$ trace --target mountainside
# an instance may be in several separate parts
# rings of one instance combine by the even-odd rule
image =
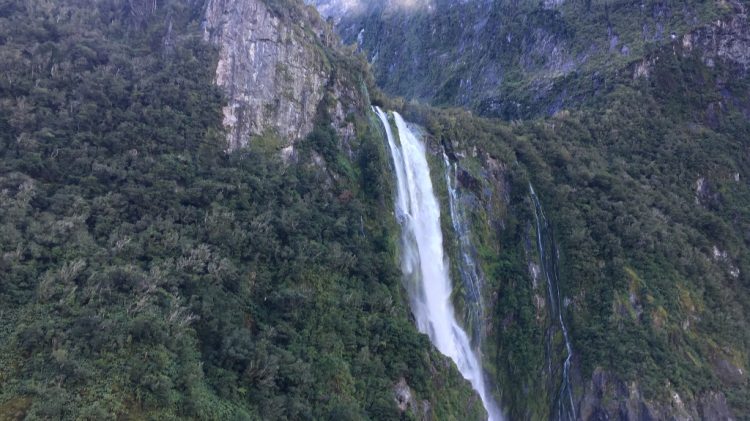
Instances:
[[[0,420],[33,419],[400,419],[433,420],[527,419],[542,420],[750,420],[750,101],[750,31],[745,2],[513,2],[466,0],[311,0],[324,16],[301,0],[28,0],[0,0],[0,391]]]
[[[554,307],[562,306],[562,321],[569,326],[573,356],[571,378],[576,419],[745,419],[748,414],[748,284],[745,266],[748,254],[746,146],[748,127],[747,20],[744,4],[734,3],[725,18],[691,30],[615,65],[599,95],[585,95],[577,106],[558,110],[552,118],[512,123],[482,120],[460,112],[405,105],[404,114],[428,128],[438,148],[444,146],[458,163],[465,204],[473,218],[473,237],[487,279],[483,293],[486,303],[484,355],[511,418],[567,419],[556,414],[565,379],[564,362],[568,354]],[[546,254],[557,255],[553,279],[559,279],[560,298],[550,295],[536,241],[539,225],[529,193],[529,182],[535,186],[550,224],[551,237],[544,233]],[[411,20],[434,19],[438,11],[427,9],[421,13],[412,11]],[[404,45],[401,32],[392,38],[374,38],[383,44]],[[460,45],[434,40],[446,51],[462,51]],[[422,56],[405,61],[403,56],[392,65],[417,63]],[[476,61],[474,71],[492,73]],[[342,16],[339,25],[345,32],[348,16]],[[457,17],[465,6],[453,4]],[[402,80],[397,76],[382,84],[396,83]],[[561,79],[571,90],[570,79]],[[401,94],[412,97],[408,87]],[[439,93],[440,83],[430,87]]]
[[[58,1],[0,2],[0,237],[0,419],[395,419],[402,410],[439,419],[480,418],[483,410],[458,371],[419,334],[411,322],[395,259],[396,222],[381,216],[390,212],[390,190],[383,136],[362,109],[366,78],[352,57],[334,61],[342,53],[329,48],[314,12],[297,3],[243,1],[230,4],[243,14],[218,25],[214,19],[226,3]],[[308,104],[282,98],[282,82],[275,66],[293,66],[278,58],[321,62],[322,86],[303,81],[293,87],[314,96]],[[259,46],[260,56],[237,58],[229,74],[218,63],[246,50],[231,50],[237,33],[263,44],[282,40],[282,46]],[[294,144],[294,150],[294,166],[282,161],[281,148]],[[237,111],[238,124],[225,127],[227,106]],[[267,90],[247,85],[255,76]],[[216,23],[226,37],[210,31]],[[307,123],[290,131],[286,124]]]
[[[729,2],[694,1],[678,3],[655,1],[648,2],[608,1],[507,1],[401,0],[351,1],[344,9],[329,0],[312,1],[333,17],[338,31],[346,43],[359,45],[371,62],[378,83],[388,93],[435,104],[466,107],[484,115],[510,119],[549,115],[610,91],[612,81],[624,65],[695,29],[712,22],[734,10]]]

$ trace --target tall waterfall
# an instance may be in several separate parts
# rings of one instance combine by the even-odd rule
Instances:
[[[560,421],[577,420],[569,376],[571,360],[573,354],[567,328],[562,315],[561,306],[557,260],[557,253],[554,240],[540,202],[532,186],[529,185],[531,198],[533,202],[536,222],[537,244],[539,253],[541,270],[547,282],[550,306],[550,313],[551,319],[558,319],[564,339],[567,355],[563,365],[563,370],[560,390],[555,402],[555,410],[554,419]]]
[[[475,260],[475,250],[472,244],[469,226],[463,208],[459,203],[460,199],[457,187],[457,167],[455,163],[451,164],[447,155],[443,153],[445,168],[445,177],[449,195],[449,206],[452,225],[458,240],[458,248],[459,258],[458,267],[462,282],[466,291],[465,297],[466,305],[465,319],[472,332],[471,338],[473,346],[477,348],[481,343],[482,331],[483,307],[481,294],[483,281],[481,270]]]
[[[440,219],[440,207],[434,193],[424,146],[417,135],[413,133],[399,114],[393,113],[399,136],[398,145],[394,136],[387,115],[377,106],[375,111],[383,123],[395,168],[397,183],[396,214],[402,229],[402,268],[406,281],[413,313],[420,331],[426,333],[439,351],[453,360],[461,373],[479,394],[491,421],[502,420],[502,414],[487,388],[480,360],[473,351],[467,334],[457,322],[451,302],[452,285],[444,253]]]

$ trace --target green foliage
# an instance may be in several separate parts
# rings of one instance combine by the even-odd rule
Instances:
[[[590,107],[562,111],[552,118],[511,124],[478,119],[459,111],[426,109],[408,104],[406,111],[431,129],[441,143],[462,153],[459,161],[478,180],[487,180],[475,169],[484,152],[507,165],[503,171],[510,191],[503,209],[489,210],[493,201],[476,192],[479,203],[473,230],[488,281],[486,297],[492,297],[493,321],[489,324],[494,340],[485,345],[485,356],[512,415],[545,418],[548,409],[538,405],[540,399],[518,390],[518,385],[555,394],[558,374],[546,373],[545,332],[552,332],[552,345],[560,346],[551,320],[534,306],[535,293],[545,300],[546,292],[532,288],[528,266],[535,259],[533,218],[528,198],[528,180],[533,182],[554,229],[560,251],[560,295],[569,302],[563,314],[571,331],[579,389],[587,385],[594,369],[600,367],[626,381],[638,381],[648,399],[668,402],[670,389],[691,400],[708,391],[723,391],[737,415],[747,414],[747,381],[731,377],[723,367],[732,366],[744,370],[748,367],[750,291],[748,287],[747,257],[750,253],[747,211],[750,207],[747,144],[748,79],[743,70],[719,61],[709,68],[696,56],[668,47],[654,52],[656,59],[649,79],[618,78],[608,95],[590,99]],[[491,178],[482,184],[484,191],[495,188]],[[549,375],[549,387],[535,382]],[[481,152],[477,158],[469,155],[475,146]],[[493,217],[502,221],[493,226]]]
[[[452,1],[431,1],[429,13],[420,7],[398,8],[383,0],[373,0],[364,5],[364,12],[345,15],[337,26],[346,42],[355,44],[363,27],[362,47],[371,59],[378,83],[388,93],[441,106],[466,107],[486,116],[514,119],[552,115],[562,108],[587,103],[591,97],[609,92],[611,83],[623,67],[661,46],[670,43],[672,33],[679,35],[716,20],[730,12],[729,2],[712,2],[697,0],[675,3],[655,1],[636,2],[596,0],[554,2],[524,0],[462,3],[459,7]]]
[[[46,419],[391,419],[399,417],[392,388],[403,377],[414,390],[416,398],[433,401],[433,414],[440,419],[458,418],[472,395],[468,386],[412,325],[394,257],[395,225],[386,215],[391,205],[382,137],[364,116],[353,116],[358,136],[352,153],[357,169],[341,151],[339,138],[323,121],[303,144],[300,165],[286,165],[279,156],[280,141],[271,133],[255,138],[250,147],[227,156],[221,118],[222,97],[213,83],[215,52],[200,39],[200,5],[181,2],[102,2],[82,1],[0,3],[0,63],[5,74],[0,82],[0,348],[0,413]],[[310,163],[303,155],[315,151],[329,164],[328,171]]]

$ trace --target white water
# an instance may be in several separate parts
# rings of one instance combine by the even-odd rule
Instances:
[[[412,306],[418,329],[429,336],[432,342],[441,353],[451,358],[456,364],[461,374],[469,381],[480,396],[491,421],[499,421],[503,419],[501,412],[488,390],[481,365],[471,346],[467,334],[457,322],[450,299],[452,285],[443,249],[443,241],[440,223],[440,208],[434,193],[424,146],[416,134],[412,132],[398,112],[393,114],[399,134],[399,143],[397,144],[386,114],[379,108],[374,108],[385,128],[397,178],[397,189],[396,208],[397,218],[402,228],[402,270],[406,279]]]

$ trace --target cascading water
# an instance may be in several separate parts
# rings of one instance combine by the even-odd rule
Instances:
[[[467,334],[457,322],[451,300],[452,285],[444,255],[440,218],[440,208],[434,193],[424,145],[397,112],[393,114],[399,134],[399,143],[397,145],[387,115],[378,107],[374,109],[384,126],[395,169],[397,182],[396,212],[398,221],[402,228],[402,270],[406,279],[413,311],[419,331],[426,333],[439,351],[453,360],[461,373],[472,385],[482,400],[490,421],[502,420],[502,414],[487,388],[481,364],[472,348]]]
[[[481,296],[483,275],[474,258],[475,251],[471,242],[469,227],[462,208],[459,202],[459,192],[457,188],[457,168],[455,163],[451,164],[447,155],[443,153],[445,168],[445,177],[449,195],[449,206],[453,228],[458,240],[458,251],[460,258],[458,266],[461,279],[466,290],[465,298],[466,304],[466,320],[472,331],[472,343],[476,350],[480,347],[483,313],[483,306]]]
[[[563,366],[562,378],[559,393],[556,399],[554,419],[562,421],[573,421],[577,419],[569,377],[569,373],[572,355],[573,355],[568,333],[562,314],[559,287],[556,246],[540,202],[532,186],[529,185],[531,198],[533,202],[536,222],[537,244],[539,253],[541,270],[547,282],[550,306],[550,315],[552,319],[557,319],[562,332],[567,353]]]

